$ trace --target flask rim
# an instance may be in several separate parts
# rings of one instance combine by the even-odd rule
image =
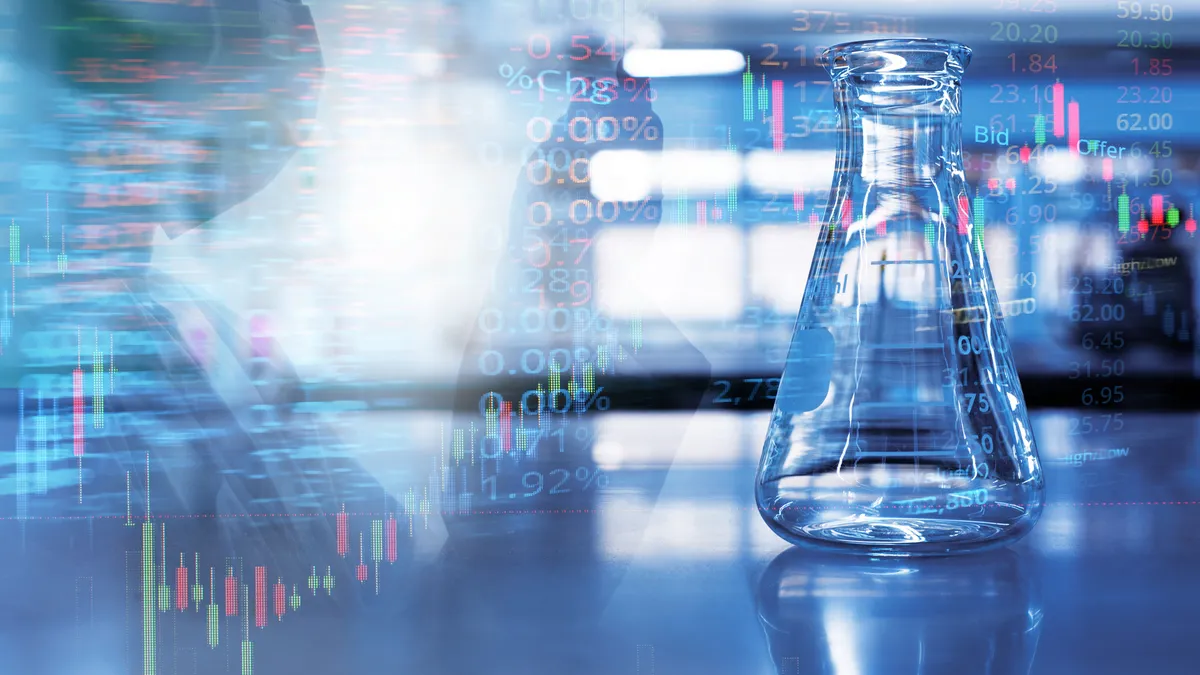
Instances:
[[[835,78],[851,73],[859,74],[872,73],[880,75],[905,75],[945,73],[949,75],[960,76],[971,62],[972,50],[967,45],[951,40],[911,37],[866,40],[851,42],[831,46],[822,53],[817,62]]]

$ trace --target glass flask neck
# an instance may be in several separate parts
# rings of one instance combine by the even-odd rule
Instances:
[[[832,77],[835,102],[842,120],[839,141],[840,174],[845,177],[855,177],[878,188],[910,188],[935,183],[942,175],[962,176],[961,76],[971,53],[963,46],[947,42],[923,40],[882,40],[847,44],[830,49],[822,60]]]
[[[913,92],[888,90],[886,85],[856,84],[846,79],[834,84],[839,112],[846,122],[841,127],[840,156],[846,164],[842,170],[880,188],[909,188],[933,183],[946,172],[962,174],[960,91],[957,82],[938,83],[936,87]]]

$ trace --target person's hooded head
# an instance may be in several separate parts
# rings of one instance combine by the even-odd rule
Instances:
[[[24,229],[41,219],[42,204],[74,225],[88,223],[112,238],[130,237],[131,226],[112,232],[113,223],[153,223],[174,236],[208,221],[267,186],[307,137],[315,116],[323,61],[309,10],[297,0],[16,0],[11,67],[5,70],[0,90],[8,89],[7,128],[22,148],[16,214]],[[67,230],[67,237],[88,236]]]

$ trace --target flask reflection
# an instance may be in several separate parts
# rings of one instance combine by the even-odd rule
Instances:
[[[1035,581],[1018,552],[1002,549],[964,558],[856,558],[792,548],[775,558],[760,579],[757,595],[758,616],[766,636],[772,660],[779,675],[821,674],[832,675],[887,674],[958,675],[964,673],[1027,674],[1032,666],[1041,627],[1042,613]]]

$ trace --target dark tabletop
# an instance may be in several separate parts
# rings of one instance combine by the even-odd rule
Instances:
[[[1122,414],[1120,429],[1080,434],[1080,411],[1053,411],[1031,416],[1047,478],[1048,506],[1032,535],[1007,550],[952,559],[884,560],[826,556],[789,547],[768,531],[753,507],[753,477],[767,416],[732,414],[609,414],[596,417],[595,465],[605,479],[573,482],[561,503],[469,516],[420,512],[398,520],[394,555],[384,514],[347,513],[348,556],[336,556],[336,518],[192,517],[164,514],[151,518],[152,560],[143,561],[144,518],[3,521],[0,583],[2,672],[102,675],[125,673],[373,673],[822,674],[1195,673],[1200,656],[1196,527],[1200,522],[1200,459],[1196,415]],[[445,415],[364,413],[346,425],[364,448],[370,438],[391,439],[361,454],[362,465],[396,490],[406,470],[435,453]],[[142,574],[176,584],[181,552],[189,589],[200,571],[201,595],[143,597]],[[245,585],[237,615],[227,616],[223,578],[230,568]],[[209,568],[221,603],[214,647],[208,634]],[[381,561],[372,560],[374,520],[383,520]],[[357,582],[359,533],[364,534],[365,581]],[[259,609],[255,568],[262,566],[266,593]],[[274,586],[282,582],[282,616]]]

